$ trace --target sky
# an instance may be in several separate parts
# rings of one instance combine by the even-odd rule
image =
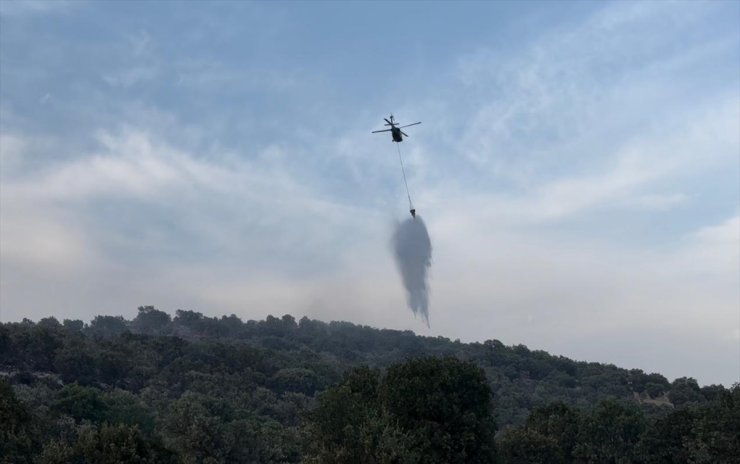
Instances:
[[[232,2],[50,2],[0,1],[0,321],[46,318],[89,320],[100,313],[134,318],[140,305],[152,305],[173,315],[178,308],[251,320],[286,314],[404,330],[468,342],[495,339],[581,360],[599,362],[729,386],[740,380],[740,22],[740,2]],[[390,244],[394,227],[409,214],[395,146],[387,133],[373,134],[391,112],[402,123],[422,121],[401,145],[410,192],[432,240],[429,327],[409,310]]]

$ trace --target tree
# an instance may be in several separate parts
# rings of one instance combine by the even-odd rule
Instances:
[[[271,383],[274,389],[281,393],[288,392],[297,392],[309,395],[313,395],[317,391],[321,389],[325,386],[317,374],[313,370],[302,368],[288,368],[282,369],[275,373],[271,379]]]
[[[592,463],[630,463],[636,461],[636,446],[646,426],[645,420],[641,412],[634,407],[624,405],[614,400],[604,400],[596,408],[584,417],[573,454],[576,460]]]
[[[133,328],[139,333],[151,335],[156,335],[164,333],[171,320],[170,316],[165,312],[158,310],[152,306],[140,306],[138,309],[138,315],[132,322]]]
[[[63,321],[63,325],[65,329],[71,332],[79,332],[83,330],[84,326],[84,325],[83,321],[79,320],[74,320],[64,319]]]
[[[703,397],[710,401],[720,400],[723,396],[728,390],[721,385],[716,385],[712,385],[704,386],[700,390]]]
[[[533,431],[550,440],[555,444],[556,451],[548,454],[548,462],[560,462],[565,463],[573,461],[573,451],[577,442],[581,419],[579,412],[561,402],[556,402],[544,407],[535,409],[530,415],[525,426],[527,430]]]
[[[189,463],[212,462],[217,463],[226,462],[230,451],[227,446],[225,422],[218,414],[211,410],[214,399],[201,395],[189,393],[172,403],[164,419],[164,430],[167,444],[183,458],[183,462]]]
[[[681,378],[677,378],[672,384],[668,396],[671,402],[676,406],[680,406],[686,404],[697,403],[704,400],[701,390],[696,380],[692,378],[683,377]]]
[[[719,399],[699,409],[693,430],[694,435],[686,445],[691,451],[691,462],[699,464],[725,464],[736,463],[740,452],[740,384],[735,384],[731,390],[721,393]]]
[[[131,426],[135,426],[144,433],[148,435],[154,434],[155,426],[155,419],[153,413],[143,402],[139,397],[132,393],[125,390],[117,389],[105,393],[102,399],[106,406],[106,421],[112,424],[119,424]]]
[[[673,411],[665,417],[657,419],[646,431],[639,444],[639,455],[644,464],[671,464],[677,462],[691,462],[689,449],[685,445],[692,440],[694,424],[696,420],[696,413],[688,409],[681,409]]]
[[[106,464],[130,463],[145,464],[158,464],[164,461],[163,456],[159,456],[153,451],[151,446],[136,426],[116,425],[109,425],[105,424],[98,428],[85,428],[80,435],[79,440],[75,447],[76,454],[82,456],[87,463]]]
[[[149,439],[135,426],[105,424],[98,426],[87,424],[78,427],[77,439],[70,443],[58,440],[54,440],[46,444],[40,454],[34,462],[38,464],[56,464],[79,463],[112,464],[128,463],[143,464],[167,464],[176,462],[174,455],[163,447],[158,441]]]
[[[119,317],[101,316],[88,328],[80,321],[65,321],[62,326],[51,319],[0,324],[0,377],[13,386],[0,391],[0,462],[83,463],[106,443],[117,450],[120,459],[150,459],[168,461],[158,450],[168,446],[179,462],[358,463],[492,462],[493,454],[490,389],[496,394],[496,415],[504,431],[498,436],[499,458],[509,462],[639,462],[647,464],[674,462],[727,463],[737,460],[738,398],[721,386],[699,387],[693,379],[679,379],[671,385],[663,376],[594,363],[576,362],[522,346],[513,349],[497,341],[466,344],[440,337],[419,337],[409,331],[378,330],[345,322],[325,323],[304,318],[298,323],[289,315],[242,323],[236,316],[214,319],[192,311],[180,311],[175,321],[165,324],[166,314],[144,306],[133,323]],[[679,408],[670,409],[654,404],[634,404],[634,391],[665,397],[670,391]],[[609,395],[618,404],[588,409]],[[404,361],[421,353],[432,358]],[[471,362],[442,358],[453,355]],[[372,366],[351,370],[364,362]]]
[[[491,392],[482,370],[474,365],[454,359],[420,358],[392,366],[382,380],[378,371],[366,367],[353,370],[338,387],[330,389],[319,397],[319,407],[309,415],[306,429],[308,462],[339,464],[360,462],[367,463],[493,463],[495,458],[493,438],[495,427],[491,413]]]
[[[94,318],[87,329],[90,334],[104,338],[108,338],[116,336],[128,331],[128,327],[126,321],[120,316],[109,316],[99,315]]]
[[[92,385],[97,379],[97,372],[95,359],[91,353],[90,349],[84,338],[80,337],[67,337],[65,346],[57,351],[54,362],[54,367],[57,373],[59,373],[63,382],[68,383],[77,382],[84,385]]]
[[[507,464],[550,464],[572,462],[563,460],[563,453],[555,439],[544,435],[532,428],[520,427],[511,427],[505,431],[497,442],[499,455],[502,461]]]
[[[307,425],[305,429],[307,463],[343,464],[356,463],[375,463],[379,461],[375,447],[378,441],[378,432],[382,428],[381,411],[378,395],[380,376],[379,371],[365,367],[359,367],[350,372],[339,386],[329,389],[318,398],[318,407],[307,415]]]
[[[53,317],[42,318],[37,324],[38,327],[42,327],[50,329],[55,330],[62,328],[62,326],[56,318],[52,316]]]
[[[102,399],[99,390],[74,383],[66,385],[59,392],[55,401],[52,403],[51,408],[55,412],[68,415],[72,417],[77,421],[88,420],[95,423],[101,422],[107,417],[108,407]]]
[[[415,448],[425,457],[425,463],[486,463],[494,461],[494,440],[495,426],[492,416],[492,394],[483,371],[474,364],[460,361],[454,358],[439,359],[435,358],[418,358],[390,367],[381,389],[382,404],[402,430],[413,435]]]
[[[32,418],[24,404],[17,399],[12,388],[4,379],[0,378],[0,464],[17,464],[31,462],[30,456],[34,443],[31,427],[32,423]]]

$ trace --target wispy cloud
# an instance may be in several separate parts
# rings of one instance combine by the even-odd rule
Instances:
[[[53,307],[70,317],[88,317],[101,312],[131,314],[139,304],[154,304],[171,311],[180,307],[252,317],[282,312],[401,328],[471,340],[495,337],[581,358],[730,382],[738,300],[737,178],[740,116],[737,67],[738,27],[722,3],[609,3],[532,27],[511,28],[507,33],[454,34],[454,25],[439,17],[451,36],[447,50],[428,49],[419,25],[404,22],[417,42],[413,60],[418,80],[388,66],[390,56],[377,50],[377,34],[353,30],[347,52],[340,41],[317,38],[289,8],[222,4],[206,11],[185,3],[178,17],[135,5],[78,6],[102,21],[116,15],[116,28],[94,30],[82,41],[76,31],[92,19],[74,14],[44,35],[29,35],[35,16],[7,16],[1,49],[16,65],[3,68],[0,147],[1,319],[46,316]],[[410,319],[388,245],[396,215],[407,214],[395,145],[369,133],[387,112],[424,121],[401,146],[416,206],[425,219],[435,252],[430,282],[432,330]],[[696,347],[719,360],[713,371],[672,361]],[[630,340],[635,333],[656,335],[638,346]],[[330,43],[332,52],[308,56]]]
[[[67,0],[4,0],[0,5],[0,15],[9,16],[9,17],[21,15],[34,15],[55,13],[73,8],[82,1],[75,2]]]

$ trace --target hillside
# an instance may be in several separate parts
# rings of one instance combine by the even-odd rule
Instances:
[[[570,408],[589,410],[610,399],[637,409],[643,417],[658,419],[677,409],[704,407],[728,392],[723,386],[699,387],[695,379],[683,378],[670,382],[661,375],[596,363],[580,362],[519,346],[506,346],[496,340],[470,344],[439,337],[420,337],[408,331],[382,330],[341,322],[326,323],[305,318],[297,321],[291,316],[243,322],[235,316],[210,318],[196,312],[178,310],[174,318],[152,307],[141,307],[137,317],[129,322],[120,317],[98,316],[90,322],[49,319],[0,324],[0,373],[12,387],[3,403],[6,410],[20,409],[30,431],[26,442],[20,439],[16,452],[20,454],[40,436],[55,437],[60,448],[73,437],[95,440],[115,426],[135,426],[139,433],[151,438],[160,452],[154,461],[173,460],[192,444],[192,440],[183,440],[185,423],[200,413],[214,422],[202,426],[205,449],[232,449],[236,440],[248,440],[249,457],[238,462],[299,462],[301,454],[301,426],[305,412],[315,407],[317,394],[340,383],[349,370],[364,365],[382,370],[409,359],[424,357],[453,357],[481,368],[493,394],[493,413],[498,431],[526,424],[531,412],[559,402]],[[44,452],[48,462],[59,450],[47,444]],[[225,455],[213,462],[230,462]]]

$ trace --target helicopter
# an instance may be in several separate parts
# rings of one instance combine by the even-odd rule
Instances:
[[[386,122],[385,126],[391,126],[390,129],[386,129],[382,130],[372,131],[372,133],[386,132],[390,131],[392,136],[392,142],[403,142],[403,136],[408,137],[408,134],[400,130],[403,128],[415,125],[421,124],[421,122],[417,122],[403,126],[396,127],[400,124],[394,121],[394,117],[391,113],[390,120],[385,118],[384,119]]]

